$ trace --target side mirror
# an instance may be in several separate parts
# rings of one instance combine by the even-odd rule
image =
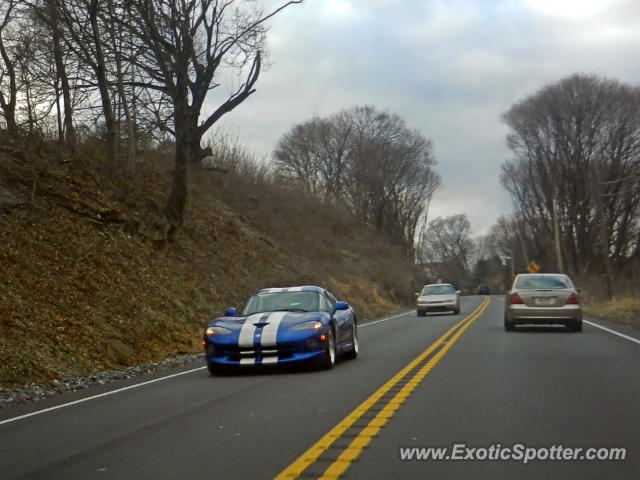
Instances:
[[[225,311],[225,312],[224,316],[229,317],[233,317],[237,316],[237,309],[234,307],[228,307]]]
[[[335,303],[334,308],[333,307],[334,312],[340,310],[347,310],[349,307],[348,303],[343,301],[339,301]]]
[[[421,296],[420,295],[420,293],[416,292],[415,295],[417,297]]]
[[[460,295],[461,293],[460,289],[459,291],[458,289],[456,292],[457,295]]]

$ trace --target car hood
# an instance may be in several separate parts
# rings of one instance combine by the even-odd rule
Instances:
[[[458,295],[454,294],[444,294],[442,295],[422,295],[417,298],[418,302],[422,302],[426,303],[431,302],[438,302],[455,301]]]
[[[250,322],[258,327],[262,327],[272,323],[278,323],[279,327],[289,327],[293,325],[310,321],[319,321],[328,320],[328,313],[322,312],[298,312],[279,311],[275,312],[268,312],[252,314],[248,316],[238,317],[224,317],[216,318],[208,324],[211,325],[222,326],[231,330],[240,330],[244,326],[246,322]]]

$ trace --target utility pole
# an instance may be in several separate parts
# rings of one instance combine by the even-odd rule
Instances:
[[[560,239],[559,227],[558,220],[557,205],[555,198],[556,197],[552,197],[552,212],[553,218],[554,238],[556,254],[558,272],[563,274],[563,265],[561,248]]]
[[[511,279],[513,280],[515,278],[515,274],[514,261],[513,255],[512,253],[511,260]]]
[[[515,233],[519,243],[522,250],[523,257],[523,261],[525,265],[529,263],[529,259],[523,237],[519,232],[521,227],[523,230],[525,227],[525,222],[524,218],[520,217],[521,218],[518,218],[519,227],[516,231]]]
[[[595,170],[593,190],[593,194],[596,205],[596,211],[600,228],[600,233],[603,251],[603,256],[605,267],[605,280],[608,301],[612,299],[612,273],[609,246],[609,240],[606,225],[606,221],[601,189],[601,185],[604,183],[601,179],[601,173],[599,163],[596,162],[594,169]]]

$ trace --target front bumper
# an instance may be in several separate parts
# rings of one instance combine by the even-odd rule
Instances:
[[[213,341],[205,337],[205,357],[207,362],[213,365],[232,367],[247,367],[263,365],[275,365],[312,362],[325,356],[325,341],[321,340],[321,331],[309,336],[295,335],[299,337],[286,342],[281,342],[274,346],[262,346],[257,344],[252,347],[241,347],[237,345]]]
[[[418,303],[416,307],[417,310],[427,312],[439,312],[454,311],[458,309],[458,304],[455,302],[436,302],[432,303]]]

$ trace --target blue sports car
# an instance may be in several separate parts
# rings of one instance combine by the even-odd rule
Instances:
[[[257,291],[249,299],[241,315],[233,308],[228,308],[224,316],[211,321],[205,329],[203,339],[206,361],[210,372],[214,374],[227,367],[249,366],[309,362],[330,370],[334,366],[337,355],[344,354],[350,358],[356,358],[359,351],[356,314],[346,302],[339,301],[326,289],[316,286],[299,286],[286,288],[268,288]]]

